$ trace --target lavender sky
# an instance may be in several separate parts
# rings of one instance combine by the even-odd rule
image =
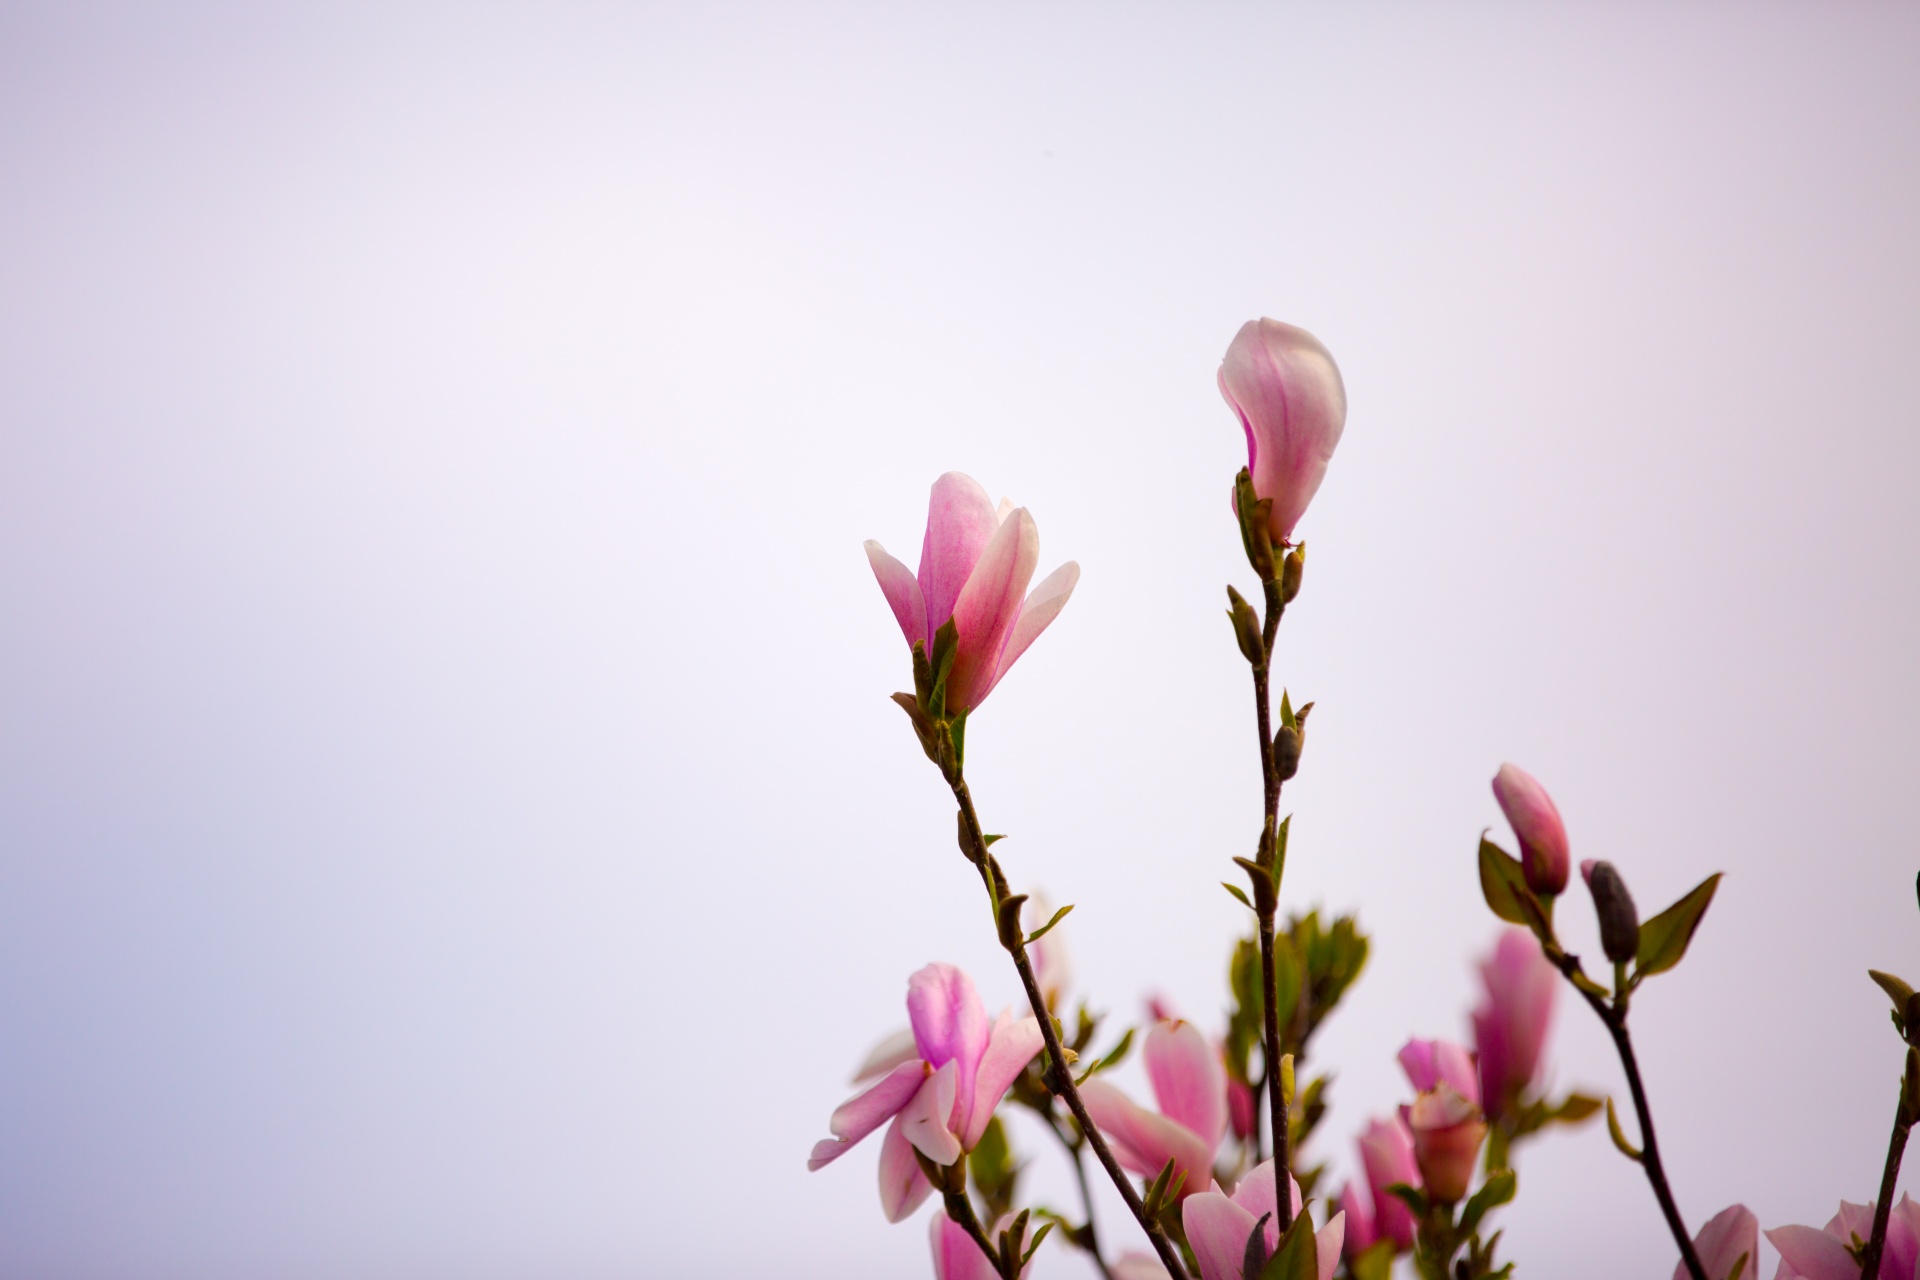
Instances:
[[[0,7],[0,1275],[86,1279],[926,1276],[925,1223],[883,1224],[867,1150],[811,1176],[803,1161],[866,1047],[902,1022],[905,976],[933,958],[969,967],[993,1006],[1015,999],[940,785],[886,694],[909,682],[902,643],[859,548],[868,536],[913,559],[931,479],[956,467],[1034,510],[1046,569],[1077,558],[1079,594],[969,726],[972,786],[1015,879],[1079,907],[1062,931],[1094,1001],[1126,1019],[1153,990],[1211,1024],[1241,909],[1219,887],[1259,822],[1247,679],[1222,614],[1224,582],[1248,583],[1226,499],[1243,447],[1213,373],[1238,324],[1263,313],[1311,328],[1340,359],[1352,404],[1346,437],[1307,519],[1307,589],[1281,634],[1280,680],[1318,705],[1298,782],[1288,899],[1361,911],[1376,958],[1320,1048],[1340,1077],[1318,1151],[1346,1169],[1352,1132],[1405,1095],[1391,1053],[1408,1034],[1462,1035],[1491,925],[1471,870],[1495,767],[1511,758],[1548,784],[1583,856],[1613,858],[1649,911],[1717,869],[1728,875],[1689,961],[1634,1004],[1671,1173],[1690,1222],[1741,1199],[1773,1227],[1873,1194],[1901,1056],[1867,966],[1920,976],[1914,799],[1920,552],[1920,9],[1814,4]],[[1532,1276],[1665,1276],[1674,1258],[1645,1185],[1595,1126],[1525,1150],[1506,1248]],[[1622,1088],[1600,1029],[1566,1002],[1552,1049],[1562,1085]],[[1067,1198],[1060,1166],[1025,1132],[1042,1193]],[[1579,891],[1566,910],[1576,946],[1592,939]],[[1041,1280],[1091,1274],[1049,1249]]]

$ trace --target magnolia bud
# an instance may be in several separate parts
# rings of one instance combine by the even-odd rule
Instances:
[[[1304,569],[1304,543],[1296,546],[1284,559],[1281,571],[1281,598],[1283,603],[1291,603],[1298,595],[1302,584]]]
[[[1569,846],[1564,824],[1551,798],[1538,781],[1511,763],[1502,765],[1493,782],[1494,793],[1521,846],[1524,875],[1529,888],[1537,895],[1552,896],[1564,891],[1569,875]]]
[[[1273,743],[1274,768],[1277,779],[1284,782],[1296,775],[1303,748],[1303,734],[1304,726],[1290,727],[1283,724],[1276,730]]]
[[[1464,1198],[1470,1186],[1480,1149],[1489,1129],[1479,1108],[1444,1082],[1432,1090],[1420,1094],[1409,1108],[1403,1109],[1403,1116],[1413,1137],[1414,1153],[1426,1193],[1434,1200],[1448,1205]]]
[[[1639,921],[1635,905],[1621,876],[1610,862],[1589,860],[1582,863],[1581,870],[1594,902],[1604,952],[1613,963],[1625,963],[1635,958],[1639,943]]]
[[[1264,643],[1259,618],[1247,600],[1230,584],[1227,588],[1230,604],[1228,615],[1234,628],[1237,642],[1244,657],[1253,665],[1260,666],[1264,660]]]

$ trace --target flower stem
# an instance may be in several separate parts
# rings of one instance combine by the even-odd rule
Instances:
[[[1272,893],[1256,896],[1263,990],[1264,1068],[1274,1152],[1275,1186],[1283,1190],[1276,1196],[1276,1216],[1279,1229],[1284,1232],[1292,1222],[1291,1196],[1285,1194],[1290,1167],[1288,1108],[1283,1091],[1280,1030],[1275,999],[1275,921],[1283,866],[1277,857],[1270,866]],[[1281,781],[1275,766],[1270,707],[1270,662],[1277,630],[1284,608],[1278,581],[1265,581],[1265,614],[1262,630],[1261,661],[1252,668],[1264,801],[1263,851],[1275,849]]]
[[[1085,1216],[1085,1225],[1080,1231],[1069,1235],[1092,1259],[1103,1280],[1114,1280],[1100,1249],[1091,1192],[1083,1157],[1085,1146],[1084,1140],[1076,1142],[1067,1135],[1053,1114],[1048,1113],[1047,1126],[1067,1153],[1074,1172]]]
[[[1018,929],[1001,928],[1002,944],[1012,958],[1042,1033],[1049,1059],[1047,1086],[1065,1101],[1085,1139],[1146,1234],[1173,1280],[1188,1280],[1188,1274],[1176,1248],[1158,1223],[1150,1218],[1141,1199],[1087,1111],[1068,1068],[1066,1056]],[[1005,888],[999,881],[969,789],[957,766],[947,776],[960,811],[964,853],[981,874],[995,909],[997,927],[1006,898]]]
[[[1649,1104],[1627,1026],[1625,988],[1611,1003],[1576,983],[1575,987],[1603,1022],[1613,1040],[1627,1078],[1643,1146],[1639,1158],[1668,1227],[1679,1249],[1690,1280],[1709,1280],[1674,1200],[1662,1163]],[[1579,959],[1559,948],[1557,942],[1547,949],[1548,957],[1571,982],[1580,969]]]
[[[1892,1199],[1911,1125],[1907,1099],[1906,1082],[1903,1077],[1900,1102],[1897,1108],[1881,1182],[1869,1241],[1861,1257],[1861,1274],[1863,1278],[1877,1277],[1887,1234]]]

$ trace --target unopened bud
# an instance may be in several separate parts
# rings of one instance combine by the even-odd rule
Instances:
[[[1278,780],[1284,782],[1296,775],[1303,747],[1303,726],[1291,728],[1282,724],[1276,731],[1273,744],[1274,771]]]
[[[1227,587],[1230,604],[1228,615],[1233,626],[1240,650],[1249,663],[1259,667],[1264,661],[1264,644],[1259,618],[1250,604],[1233,586]]]
[[[1298,595],[1302,585],[1304,570],[1304,543],[1295,546],[1286,556],[1281,569],[1281,598],[1283,603],[1291,603]]]
[[[1637,955],[1639,940],[1639,921],[1635,905],[1623,880],[1611,863],[1604,861],[1582,862],[1581,870],[1594,902],[1603,949],[1609,960],[1617,964],[1631,961]]]
[[[1466,1196],[1488,1127],[1479,1108],[1444,1082],[1433,1090],[1420,1094],[1411,1106],[1402,1109],[1402,1117],[1412,1134],[1415,1158],[1427,1194],[1440,1203],[1453,1204]]]
[[[1276,576],[1270,527],[1272,506],[1271,500],[1260,500],[1255,493],[1250,472],[1243,467],[1236,476],[1234,491],[1234,507],[1241,529],[1244,547],[1250,563],[1263,582],[1271,581]]]

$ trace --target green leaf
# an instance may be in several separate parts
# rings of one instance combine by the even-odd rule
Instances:
[[[1746,1269],[1751,1257],[1750,1252],[1744,1251],[1739,1255],[1726,1280],[1740,1280]]]
[[[1483,836],[1480,842],[1478,854],[1480,879],[1484,900],[1497,917],[1510,923],[1530,925],[1532,920],[1522,906],[1518,893],[1525,892],[1524,873],[1520,862]]]
[[[1458,1230],[1461,1234],[1472,1235],[1487,1212],[1512,1200],[1517,1190],[1517,1177],[1511,1170],[1501,1170],[1490,1175],[1479,1189],[1467,1201],[1460,1216]]]
[[[1600,1111],[1604,1105],[1601,1099],[1577,1093],[1568,1096],[1550,1113],[1549,1121],[1570,1125],[1581,1123]]]
[[[1056,1220],[1050,1219],[1045,1221],[1029,1242],[1022,1259],[1023,1268],[1029,1262],[1040,1245],[1056,1224]]]
[[[1079,1075],[1075,1079],[1075,1086],[1083,1084],[1099,1072],[1118,1065],[1128,1054],[1133,1040],[1134,1028],[1128,1027],[1112,1050],[1102,1057],[1096,1059]]]
[[[1304,1212],[1297,1216],[1281,1239],[1275,1252],[1258,1274],[1258,1280],[1316,1280],[1318,1272],[1317,1257],[1317,1246],[1310,1217]]]
[[[1283,1041],[1292,1026],[1301,996],[1303,979],[1301,963],[1290,938],[1283,934],[1276,933],[1273,945],[1274,975],[1274,1006]]]
[[[1605,1103],[1605,1108],[1609,1135],[1617,1149],[1636,1163],[1643,1161],[1643,1153],[1627,1139],[1619,1123],[1612,1099],[1608,1097]]]
[[[1401,1200],[1414,1214],[1416,1220],[1424,1220],[1430,1210],[1429,1202],[1422,1191],[1405,1183],[1394,1183],[1387,1188],[1388,1193]]]
[[[1224,888],[1243,905],[1250,910],[1254,910],[1253,904],[1243,890],[1228,882],[1221,882]]]
[[[1353,1280],[1391,1280],[1392,1269],[1396,1254],[1396,1244],[1390,1239],[1383,1239],[1376,1242],[1349,1262],[1349,1269]]]
[[[1671,969],[1681,961],[1701,920],[1711,902],[1722,874],[1716,872],[1671,906],[1641,925],[1638,950],[1635,958],[1636,980]]]
[[[1069,913],[1074,909],[1073,904],[1069,904],[1056,911],[1050,919],[1037,930],[1026,936],[1025,943],[1032,944],[1040,939],[1051,930]]]

